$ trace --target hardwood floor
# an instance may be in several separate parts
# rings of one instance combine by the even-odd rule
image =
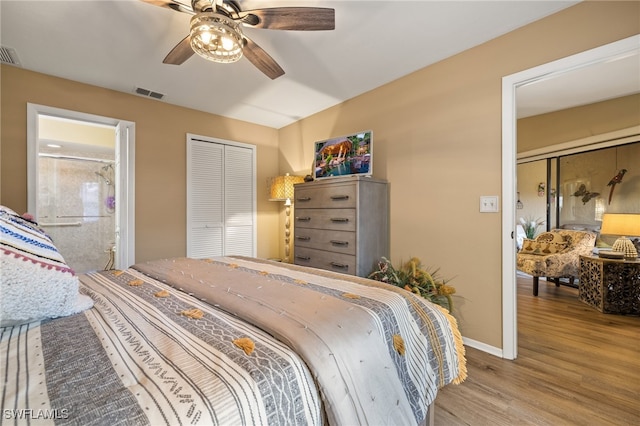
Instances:
[[[518,358],[514,361],[505,360],[468,347],[467,354],[469,378],[460,385],[449,385],[440,391],[436,400],[435,426],[462,425],[640,425],[640,317],[603,314],[578,300],[578,290],[564,286],[558,287],[541,279],[539,297],[533,297],[531,278],[518,277]]]

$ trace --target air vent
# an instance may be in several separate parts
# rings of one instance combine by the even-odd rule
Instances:
[[[0,46],[0,63],[8,64],[13,65],[19,66],[21,65],[16,52],[15,49],[2,46]]]
[[[162,99],[165,95],[161,93],[156,92],[146,89],[138,87],[136,88],[135,89],[135,93],[143,96],[150,97],[156,99]]]

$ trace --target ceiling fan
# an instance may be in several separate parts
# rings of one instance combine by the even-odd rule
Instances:
[[[330,8],[308,7],[276,7],[243,11],[236,0],[191,0],[191,5],[176,0],[140,0],[146,3],[194,15],[191,19],[190,33],[172,49],[162,63],[180,65],[196,53],[208,60],[225,63],[234,62],[245,56],[250,62],[271,79],[275,79],[284,74],[284,70],[280,66],[270,55],[242,32],[241,26],[263,29],[312,31],[310,30],[335,30],[335,10]]]

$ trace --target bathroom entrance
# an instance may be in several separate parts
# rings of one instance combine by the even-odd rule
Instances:
[[[124,269],[133,263],[133,201],[131,196],[133,188],[132,136],[133,124],[72,112],[30,105],[29,129],[33,128],[34,135],[29,134],[29,211],[51,238],[66,261],[76,273],[107,269]]]

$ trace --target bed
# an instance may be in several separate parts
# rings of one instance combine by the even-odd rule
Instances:
[[[30,248],[41,230],[34,224],[22,223],[15,216],[2,223],[2,327],[0,331],[1,374],[4,385],[1,396],[2,424],[122,424],[287,425],[424,424],[439,388],[463,381],[466,375],[464,349],[454,318],[441,308],[401,289],[371,280],[287,264],[245,257],[223,257],[208,259],[171,258],[139,263],[125,270],[92,272],[75,277],[62,260],[42,251],[56,249],[45,241]],[[54,290],[29,290],[39,273],[63,275],[77,284],[63,302],[55,301],[57,313],[28,310],[33,303],[20,296],[21,312],[8,305],[12,294],[27,294],[29,298],[60,293]],[[4,273],[30,267],[31,283],[18,282],[22,272]],[[36,286],[61,286],[60,282],[46,277]],[[15,236],[19,227],[30,230],[26,240]]]

